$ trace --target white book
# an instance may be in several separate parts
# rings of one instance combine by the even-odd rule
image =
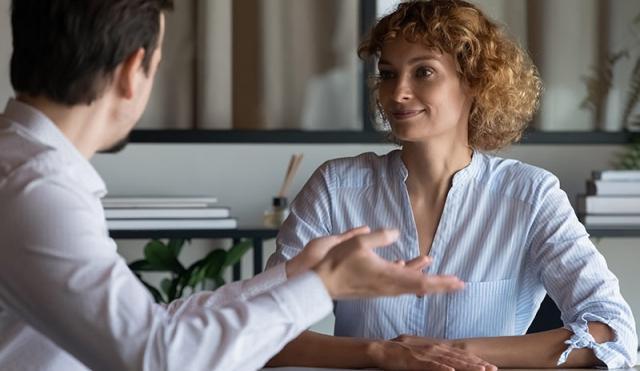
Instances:
[[[208,207],[217,202],[217,197],[201,196],[195,197],[107,197],[101,200],[104,208],[187,208]]]
[[[578,212],[584,214],[640,214],[640,196],[586,196],[582,195],[578,197],[577,202]]]
[[[640,181],[616,181],[595,180],[587,182],[587,192],[591,195],[597,195],[628,196],[640,196]]]
[[[582,218],[583,223],[588,226],[625,227],[640,227],[640,214],[635,215],[584,215]]]
[[[226,207],[210,207],[206,208],[108,208],[104,210],[106,219],[168,219],[191,218],[195,219],[218,218],[226,218],[230,216],[230,210]]]
[[[640,170],[604,170],[602,171],[595,171],[591,174],[594,180],[629,181],[640,181]]]
[[[232,229],[237,228],[237,220],[232,218],[226,218],[224,219],[113,219],[107,220],[107,225],[110,230],[169,230],[200,229]]]

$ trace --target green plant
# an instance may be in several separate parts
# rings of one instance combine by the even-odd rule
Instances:
[[[144,258],[130,263],[129,267],[143,284],[151,293],[157,303],[167,303],[184,296],[186,288],[195,291],[199,284],[202,289],[206,288],[208,283],[213,283],[213,287],[218,288],[226,283],[223,277],[225,269],[237,263],[252,246],[251,240],[244,240],[227,250],[221,249],[216,249],[212,251],[203,258],[194,262],[190,266],[186,267],[179,261],[178,257],[187,240],[183,239],[170,239],[165,243],[159,240],[151,240],[144,246]],[[169,272],[169,277],[162,280],[159,289],[146,282],[142,277],[142,272]]]
[[[616,164],[616,168],[622,170],[640,170],[640,139],[636,139],[635,143],[631,144],[627,147],[625,151],[618,156],[618,160]]]
[[[620,51],[609,54],[601,63],[600,67],[593,69],[591,75],[582,77],[587,89],[587,95],[583,100],[580,107],[585,109],[589,109],[595,111],[602,107],[612,86],[613,80],[613,69],[616,63],[625,58],[630,58],[631,54],[631,50],[638,47],[638,41],[634,45],[621,49]],[[640,56],[635,61],[634,66],[629,79],[629,85],[627,93],[627,97],[622,114],[622,125],[631,129],[640,129],[640,114],[633,115],[634,109],[640,105]],[[632,21],[633,25],[640,27],[640,13]]]

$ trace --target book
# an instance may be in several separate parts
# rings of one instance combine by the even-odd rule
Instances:
[[[601,195],[632,196],[640,196],[640,181],[615,181],[595,180],[587,181],[587,193],[590,195]]]
[[[584,215],[580,218],[584,224],[589,226],[614,227],[640,227],[640,214],[633,215]]]
[[[589,214],[640,214],[640,196],[609,196],[579,195],[577,199],[577,208],[580,213]]]
[[[222,219],[219,218],[215,219],[109,219],[106,221],[109,230],[172,230],[195,229],[233,229],[237,228],[237,220],[233,218],[226,218]]]
[[[227,218],[231,215],[228,207],[211,207],[201,208],[197,207],[195,208],[108,208],[104,210],[106,219],[168,219],[191,218],[195,219],[216,218]]]
[[[197,197],[109,197],[102,199],[102,204],[104,208],[189,208],[208,207],[218,202],[216,197],[202,196]]]
[[[604,170],[600,171],[592,171],[592,178],[595,180],[600,180],[623,181],[640,181],[640,170]]]

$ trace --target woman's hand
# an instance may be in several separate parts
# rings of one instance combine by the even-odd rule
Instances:
[[[405,335],[401,335],[395,339],[373,343],[369,351],[371,356],[375,361],[376,367],[386,370],[406,370],[425,369],[441,371],[468,370],[473,371],[494,371],[498,368],[467,351],[454,347],[446,341],[436,339]]]

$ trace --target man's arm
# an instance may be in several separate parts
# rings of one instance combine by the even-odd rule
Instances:
[[[107,237],[104,223],[82,197],[54,181],[38,180],[27,185],[19,196],[3,204],[13,215],[2,215],[1,234],[7,237],[0,253],[0,298],[7,310],[20,318],[90,368],[99,369],[223,369],[227,370],[259,368],[289,340],[331,311],[332,302],[322,281],[315,272],[304,274],[270,291],[245,300],[236,300],[213,309],[188,305],[171,312],[155,304],[147,291],[130,271],[121,257],[117,254],[115,244]],[[208,293],[213,301],[218,294]]]
[[[336,246],[310,271],[302,273],[269,291],[244,300],[237,300],[216,308],[187,305],[170,312],[153,302],[151,297],[116,252],[115,244],[107,237],[105,222],[96,216],[94,205],[87,205],[87,198],[53,180],[38,179],[24,187],[25,191],[3,204],[13,213],[3,216],[0,231],[7,236],[0,261],[0,298],[10,311],[89,367],[97,369],[209,369],[242,370],[259,368],[289,341],[330,312],[333,298],[366,297],[379,295],[420,294],[451,290],[460,287],[460,281],[451,277],[427,277],[413,270],[384,261],[371,250],[392,242],[398,233],[381,231],[355,237]]]

